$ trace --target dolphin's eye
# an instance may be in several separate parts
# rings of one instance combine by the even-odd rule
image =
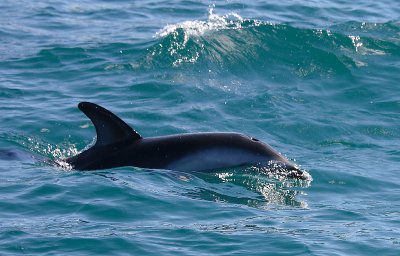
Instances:
[[[255,138],[252,137],[251,140],[258,142],[259,140]]]

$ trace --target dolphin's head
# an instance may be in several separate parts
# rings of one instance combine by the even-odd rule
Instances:
[[[297,165],[292,162],[275,150],[269,145],[253,137],[248,136],[247,141],[248,139],[248,144],[251,149],[263,158],[265,162],[264,162],[265,166],[272,171],[278,170],[281,172],[285,172],[287,178],[300,179],[306,179],[304,172],[300,169],[298,165]]]

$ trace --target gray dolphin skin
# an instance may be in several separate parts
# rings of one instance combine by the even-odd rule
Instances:
[[[180,134],[167,136],[144,138],[118,117],[103,107],[89,102],[80,102],[78,108],[91,119],[95,127],[97,135],[96,143],[90,148],[72,157],[66,159],[67,163],[76,170],[96,170],[127,166],[152,169],[164,169],[180,171],[188,171],[209,172],[236,167],[255,166],[266,166],[271,163],[279,163],[286,170],[291,171],[292,175],[287,177],[302,179],[302,171],[295,165],[268,145],[248,136],[237,133],[200,133]]]

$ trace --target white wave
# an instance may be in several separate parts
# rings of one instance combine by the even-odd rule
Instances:
[[[233,12],[223,15],[213,14],[213,8],[210,8],[207,22],[205,21],[196,20],[190,21],[186,21],[179,23],[166,26],[156,33],[156,36],[160,37],[164,37],[170,34],[174,33],[179,29],[183,29],[186,35],[191,36],[198,36],[203,34],[208,31],[215,31],[229,29],[242,29],[244,21],[251,21],[243,18],[238,14]],[[252,22],[252,26],[259,26],[263,22],[254,20]]]

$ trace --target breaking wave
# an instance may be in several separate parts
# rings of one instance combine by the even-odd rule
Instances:
[[[327,29],[315,29],[299,28],[286,24],[275,24],[270,22],[244,18],[236,13],[230,13],[223,15],[216,14],[210,9],[207,21],[198,20],[186,21],[166,26],[156,33],[157,43],[149,47],[145,60],[146,67],[170,67],[179,68],[199,64],[195,67],[211,70],[227,71],[234,73],[238,70],[256,72],[277,72],[288,69],[300,77],[305,77],[314,75],[349,74],[353,68],[358,68],[368,65],[362,58],[366,55],[381,55],[390,54],[393,48],[398,49],[398,41],[379,41],[360,34],[367,28],[372,30],[381,24],[372,24],[360,23],[354,24],[358,29],[345,29],[350,25],[346,24],[332,28],[338,32]]]

